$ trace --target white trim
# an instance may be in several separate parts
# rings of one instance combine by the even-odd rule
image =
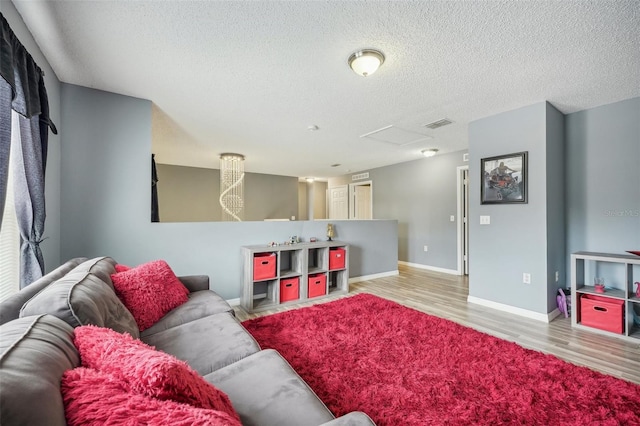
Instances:
[[[350,284],[374,279],[387,277],[391,276],[395,276],[399,275],[399,270],[394,270],[396,271],[389,271],[381,273],[374,274],[356,277],[349,278],[348,282]]]
[[[424,269],[436,272],[438,272],[455,275],[461,275],[460,271],[449,269],[432,266],[420,264],[413,263],[402,261],[398,261],[398,263],[404,265],[421,269]]]
[[[239,306],[240,304],[240,298],[237,298],[233,299],[229,299],[225,301],[231,306]]]
[[[355,219],[355,206],[356,202],[355,197],[355,186],[370,186],[370,195],[369,206],[371,215],[371,219],[373,219],[373,180],[369,180],[349,184],[348,191],[349,202],[348,203],[348,215],[349,219]]]
[[[462,182],[461,178],[463,170],[468,170],[470,166],[466,165],[467,166],[459,166],[456,168],[457,178],[457,216],[456,220],[457,238],[457,275],[463,275],[463,263],[462,252],[463,240],[464,236],[463,231],[464,224],[462,220],[463,215],[462,208],[462,203],[461,201],[463,196],[462,191]]]
[[[467,302],[487,307],[501,311],[544,322],[549,323],[560,314],[559,309],[554,309],[551,313],[544,314],[496,302],[479,298],[469,295],[467,299]]]

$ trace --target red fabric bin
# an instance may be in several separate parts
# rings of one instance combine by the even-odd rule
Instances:
[[[329,270],[341,269],[345,268],[346,249],[342,248],[331,248],[329,251]]]
[[[624,301],[610,298],[586,294],[583,294],[580,300],[581,308],[581,321],[582,325],[588,326],[620,334],[623,333],[624,317],[623,313],[624,307]]]
[[[299,299],[299,278],[294,278],[282,279],[280,282],[280,303]]]
[[[253,281],[268,279],[276,277],[276,253],[256,253],[253,260],[254,264],[253,273]]]
[[[316,274],[308,276],[308,297],[310,298],[325,295],[326,293],[326,275],[321,273],[322,274]]]

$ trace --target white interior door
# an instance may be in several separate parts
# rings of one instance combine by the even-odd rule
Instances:
[[[348,219],[349,215],[348,202],[348,185],[340,186],[329,188],[329,196],[330,200],[329,205],[329,219]]]
[[[365,220],[372,219],[372,192],[371,183],[366,183],[368,184],[356,185],[354,187],[354,204],[353,202],[354,210],[352,216],[353,219],[358,219]]]

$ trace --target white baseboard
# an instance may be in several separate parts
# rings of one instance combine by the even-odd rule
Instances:
[[[443,268],[432,266],[420,264],[413,263],[402,261],[398,261],[398,263],[406,266],[438,272],[455,275],[462,275],[456,270],[455,270]]]
[[[540,321],[549,323],[560,314],[559,309],[554,309],[551,313],[544,314],[496,302],[475,297],[469,295],[467,299],[468,302],[498,310],[505,312]]]
[[[239,306],[240,304],[240,298],[237,298],[233,299],[229,299],[225,301],[231,306]]]
[[[395,271],[391,271],[380,273],[362,276],[349,278],[348,282],[351,283],[349,284],[368,280],[386,277],[399,275],[399,271],[397,270],[393,270]]]

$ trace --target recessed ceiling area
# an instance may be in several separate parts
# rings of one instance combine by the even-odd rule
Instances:
[[[153,103],[153,149],[159,163],[218,168],[220,152],[237,152],[246,156],[245,171],[303,177],[329,177],[422,158],[421,150],[434,147],[441,154],[468,148],[468,122],[547,100],[565,114],[630,98],[640,96],[640,1],[532,2],[404,1],[349,2],[285,1],[244,2],[236,1],[13,1],[61,82],[147,99]],[[352,72],[347,60],[353,52],[373,47],[384,53],[384,62],[375,73],[364,78]],[[426,137],[408,144],[386,143],[359,136],[387,126]],[[453,123],[433,130],[424,124],[447,118]]]

